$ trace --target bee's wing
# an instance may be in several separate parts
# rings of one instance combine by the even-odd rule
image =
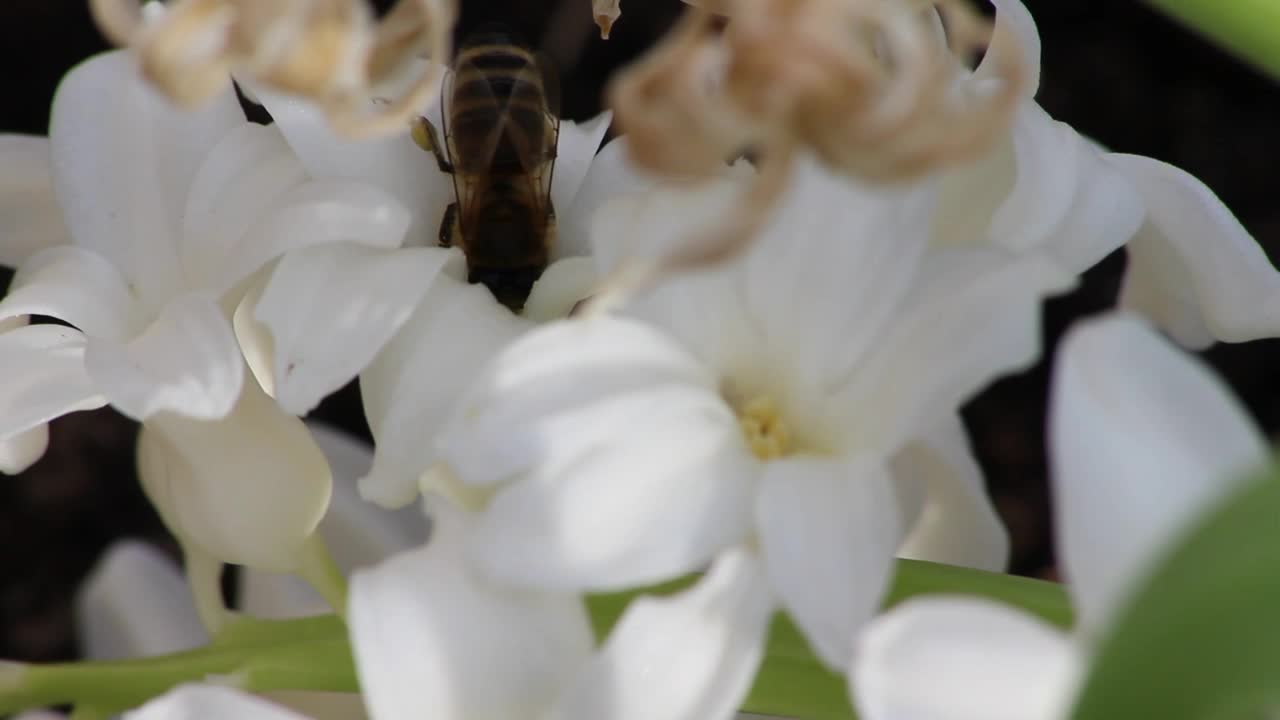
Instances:
[[[542,207],[549,215],[553,210],[551,203],[551,190],[558,149],[558,139],[560,126],[561,92],[559,72],[551,58],[545,52],[537,52],[535,56],[536,67],[545,100],[546,127],[548,135],[544,160],[533,173]]]

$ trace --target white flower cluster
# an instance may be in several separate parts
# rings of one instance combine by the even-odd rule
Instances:
[[[1155,326],[1189,348],[1280,335],[1280,278],[1253,240],[1207,188],[1181,171],[1152,159],[1109,153],[1048,116],[1027,92],[1010,133],[978,160],[899,187],[859,185],[806,158],[750,250],[710,269],[672,276],[608,312],[569,312],[627,261],[654,256],[732,213],[751,168],[738,165],[699,187],[670,186],[627,165],[624,136],[596,153],[610,118],[562,125],[552,195],[560,224],[554,259],[516,316],[467,278],[461,252],[432,246],[454,186],[407,134],[359,142],[340,139],[312,104],[259,90],[275,126],[247,123],[230,91],[196,113],[178,112],[141,82],[133,54],[123,50],[92,58],[68,74],[55,99],[49,138],[0,136],[0,262],[18,268],[0,308],[0,469],[18,473],[44,453],[50,419],[107,404],[142,423],[137,459],[144,489],[185,550],[193,604],[209,632],[228,620],[216,583],[224,562],[247,566],[247,610],[269,614],[299,592],[271,572],[303,575],[345,616],[369,718],[724,718],[740,707],[762,660],[770,618],[787,612],[824,665],[851,678],[853,704],[865,718],[1055,718],[1065,712],[1090,640],[1133,575],[1183,522],[1265,454],[1261,438],[1213,379],[1157,336]],[[966,600],[919,600],[875,618],[899,556],[1002,571],[1009,548],[958,416],[958,406],[993,380],[1039,359],[1041,299],[1068,290],[1075,276],[1121,246],[1130,253],[1120,315],[1077,330],[1057,362],[1051,440],[1061,553],[1083,621],[1075,640],[997,606]],[[140,709],[135,718],[298,718],[298,712],[218,686],[186,686]],[[299,417],[356,376],[377,447],[372,456],[309,432]],[[185,591],[149,559],[125,555],[92,607],[127,608],[152,597],[181,597]],[[649,586],[699,573],[687,590],[636,600],[602,643],[595,640],[584,595]],[[1036,71],[1039,40],[1028,12],[1015,0],[999,1],[997,21],[1016,36]],[[148,646],[101,631],[89,644],[148,652],[199,642],[198,627]],[[956,92],[985,93],[992,79],[956,64]],[[421,501],[431,524],[425,544],[417,512],[384,522],[382,510]],[[352,576],[349,594],[334,582],[326,544]]]

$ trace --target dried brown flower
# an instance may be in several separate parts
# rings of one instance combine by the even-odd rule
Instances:
[[[1027,74],[1018,44],[1012,36],[990,45],[996,81],[983,95],[958,91],[959,58],[987,46],[992,26],[962,0],[699,0],[665,41],[614,80],[608,93],[619,124],[628,136],[632,159],[645,169],[676,178],[703,178],[721,171],[727,159],[747,151],[758,158],[759,176],[742,204],[743,217],[691,241],[685,251],[664,261],[665,270],[695,267],[729,257],[747,244],[786,185],[787,169],[794,153],[804,149],[834,169],[871,182],[905,181],[977,155],[1007,128]]]
[[[310,98],[323,108],[336,130],[353,137],[402,129],[408,118],[420,110],[438,89],[444,64],[419,62],[420,55],[438,59],[451,57],[451,35],[456,15],[454,0],[400,0],[380,22],[362,0],[180,0],[147,20],[136,0],[89,0],[99,25],[113,42],[136,46],[144,73],[159,90],[181,105],[196,106],[224,88],[232,72],[279,90]],[[390,94],[390,101],[375,106],[370,99]]]

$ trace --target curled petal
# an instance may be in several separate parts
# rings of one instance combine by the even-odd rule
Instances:
[[[1137,187],[1147,205],[1147,221],[1129,245],[1129,268],[1120,303],[1144,314],[1186,346],[1199,349],[1214,341],[1239,342],[1280,335],[1280,276],[1259,245],[1209,188],[1189,174],[1165,163],[1139,156],[1112,154],[1106,158]]]
[[[849,674],[850,690],[859,717],[868,720],[1053,720],[1066,717],[1084,664],[1070,638],[1035,618],[1008,607],[977,598],[919,598],[899,606],[871,622],[858,639],[855,662]]]
[[[1082,178],[1082,154],[1090,150],[1076,131],[1067,124],[1054,120],[1035,102],[1025,102],[1020,107],[1011,130],[1015,174],[1008,195],[994,213],[989,231],[992,241],[1012,251],[1023,251],[1039,247],[1066,218]],[[969,182],[983,182],[978,178],[972,178]]]
[[[973,455],[965,428],[955,413],[941,419],[929,430],[909,443],[893,458],[892,466],[895,482],[915,481],[924,485],[925,506],[898,552],[899,556],[999,572],[1003,572],[1007,565],[1010,546],[1009,535],[987,494],[981,470]]]
[[[76,598],[77,624],[87,658],[95,660],[125,659],[177,652],[203,645],[209,639],[196,613],[191,592],[177,565],[154,547],[137,541],[120,541],[110,547],[81,587]]]
[[[994,59],[1010,52],[1020,52],[1022,56],[1023,70],[1026,74],[1024,94],[1029,98],[1035,95],[1039,88],[1041,44],[1035,21],[1021,0],[989,0],[996,10],[996,26],[1001,32],[993,34],[993,42],[975,72],[974,78],[982,82],[999,75],[999,64]]]
[[[135,419],[144,420],[157,412],[167,411],[199,419],[218,419],[230,412],[239,395],[244,373],[244,364],[231,326],[214,300],[200,295],[186,295],[166,304],[158,318],[140,335],[124,343],[98,339],[91,340],[85,354],[85,368],[99,389],[117,409]]]
[[[787,459],[766,463],[754,509],[760,546],[770,584],[821,660],[834,670],[847,670],[856,629],[874,614],[891,579],[895,553],[903,535],[887,468],[877,461],[837,462],[823,460]]]
[[[0,440],[0,473],[14,475],[24,472],[43,456],[49,444],[49,428],[45,422]]]
[[[1077,138],[1080,148],[1080,174],[1072,204],[1063,220],[1046,242],[1046,250],[1061,262],[1065,268],[1077,272],[1083,272],[1129,241],[1141,227],[1145,214],[1144,203],[1133,184],[1121,173],[1104,160],[1100,152],[1083,138]]]
[[[11,470],[4,468],[4,472],[16,472],[37,459],[47,442],[46,422],[71,412],[97,408],[106,404],[106,400],[84,370],[85,337],[76,330],[56,325],[36,325],[0,332],[0,366],[13,375],[0,385],[0,444],[6,444],[12,454]]]
[[[226,133],[246,122],[230,87],[195,112],[181,111],[146,85],[132,53],[124,50],[100,54],[74,68],[63,80],[54,99],[50,127],[54,188],[74,243],[108,258],[142,299],[154,308],[180,291],[184,276],[179,258],[178,240],[187,198],[198,168],[206,155]]]
[[[9,293],[0,304],[0,319],[29,315],[45,315],[57,318],[75,326],[90,336],[121,340],[129,337],[142,327],[141,313],[119,271],[98,254],[73,246],[59,246],[38,252],[16,273]]]
[[[510,486],[498,492],[479,519],[472,557],[488,575],[504,582],[555,589],[609,591],[659,582],[699,569],[723,549],[746,539],[750,530],[752,493],[757,467],[743,446],[740,427],[719,398],[696,390],[649,388],[623,395],[612,395],[577,409],[532,421],[520,441],[541,440],[535,465]],[[500,435],[481,431],[495,443]]]
[[[1267,459],[1266,443],[1244,410],[1221,381],[1191,357],[1173,347],[1135,317],[1120,315],[1082,325],[1070,333],[1061,348],[1051,391],[1049,442],[1056,516],[1057,548],[1084,626],[1092,630],[1101,626],[1155,557],[1191,520],[1226,495]]]
[[[731,550],[720,557],[697,585],[677,595],[660,598],[642,596],[632,602],[598,654],[581,671],[549,717],[562,720],[607,717],[616,720],[701,720],[707,718],[728,718],[743,699],[762,659],[765,635],[773,607],[769,587],[756,561],[745,550]]]
[[[490,584],[472,575],[462,557],[469,518],[445,503],[432,504],[432,534],[427,546],[395,556],[372,569],[358,571],[352,578],[348,622],[357,671],[371,718],[429,717],[450,720],[535,716],[549,706],[591,651],[592,637],[585,610],[577,597],[512,589]]]
[[[145,421],[138,446],[139,472],[144,489],[169,528],[184,542],[221,561],[276,571],[292,571],[298,567],[303,549],[326,512],[331,492],[331,478],[325,459],[301,421],[283,412],[253,381],[243,383],[243,389],[230,414],[218,421],[197,420],[167,411]]]
[[[650,391],[717,391],[717,382],[710,372],[670,339],[648,325],[627,319],[606,316],[554,322],[527,333],[501,350],[476,376],[458,401],[447,433],[439,439],[442,455],[466,484],[492,484],[529,468],[563,448],[583,447],[606,437],[616,437],[615,428],[586,423],[578,428],[588,434],[576,436],[556,430],[556,418],[584,417],[598,402]]]
[[[306,716],[248,693],[222,686],[189,684],[180,686],[150,701],[136,710],[124,714],[124,720],[223,720],[230,717],[239,720],[309,720]]]
[[[285,411],[301,416],[316,406],[323,397],[343,386],[365,368],[409,317],[437,273],[452,254],[437,248],[414,248],[399,250],[378,250],[341,243],[302,249],[285,255],[275,269],[253,313],[272,333],[274,352],[274,395]]]
[[[376,453],[372,468],[359,482],[362,497],[388,507],[400,507],[417,497],[418,478],[439,459],[434,439],[451,415],[457,398],[497,353],[531,326],[497,303],[487,289],[460,282],[442,273],[436,277],[411,317],[361,374],[360,381],[365,413],[376,441]]]
[[[50,160],[50,145],[47,137],[0,134],[0,239],[0,266],[18,267],[39,250],[70,242],[70,237],[53,194]]]
[[[248,276],[271,260],[291,250],[333,243],[352,243],[363,246],[386,249],[399,247],[409,222],[409,214],[395,198],[378,188],[365,183],[341,180],[318,180],[302,184],[283,194],[271,210],[243,234],[222,270],[214,289],[221,291]]]

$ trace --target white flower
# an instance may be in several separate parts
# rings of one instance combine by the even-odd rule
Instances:
[[[238,324],[242,336],[271,333],[273,357],[256,364],[255,370],[285,407],[301,413],[360,372],[366,412],[378,446],[373,469],[359,484],[364,497],[386,506],[403,506],[416,498],[418,477],[435,462],[430,438],[449,410],[453,399],[487,357],[531,325],[496,303],[483,287],[465,287],[460,252],[433,248],[369,254],[365,265],[337,246],[286,255],[271,280],[280,291],[254,301],[253,322]],[[454,196],[453,179],[440,171],[432,155],[416,146],[407,131],[381,139],[353,142],[336,137],[313,105],[298,99],[261,91],[259,96],[313,177],[352,179],[368,182],[399,198],[412,214],[407,244],[435,247],[441,218]],[[589,251],[587,228],[591,213],[609,197],[650,184],[627,165],[621,138],[595,153],[611,119],[607,113],[583,124],[562,120],[551,195],[558,226],[551,265],[533,287],[522,318],[539,321],[563,316],[595,283],[594,269],[580,257]],[[431,252],[436,259],[430,271],[403,266],[408,252]],[[353,295],[386,310],[377,316],[352,307]],[[439,128],[441,111],[438,100],[423,112]],[[359,321],[334,324],[333,315],[356,312]],[[359,272],[373,263],[383,263],[386,271]],[[443,264],[446,272],[436,277],[434,273]]]
[[[48,138],[16,135],[0,135],[0,265],[15,269],[39,250],[68,242],[67,231],[53,197]],[[42,456],[48,444],[49,434],[45,416],[54,417],[79,409],[91,409],[105,404],[107,400],[91,392],[85,395],[82,388],[62,387],[58,398],[33,396],[20,383],[6,383],[0,389],[0,417],[8,418],[8,430],[0,431],[0,473],[15,474],[23,471]],[[82,344],[71,340],[69,334],[44,331],[25,331],[12,336],[4,333],[27,325],[27,317],[0,318],[0,345],[9,348],[10,353],[40,353],[52,344],[61,346],[55,353],[59,360],[40,369],[62,378],[66,361],[77,362]]]
[[[1003,564],[1004,539],[990,508],[964,472],[951,473],[950,458],[967,455],[954,433],[956,406],[997,375],[1030,362],[1038,353],[1038,300],[1070,284],[1057,267],[1031,256],[1012,258],[987,249],[926,253],[934,196],[930,186],[874,191],[848,184],[809,162],[801,168],[778,213],[747,255],[714,271],[671,278],[633,304],[625,314],[559,322],[532,331],[504,349],[457,405],[453,422],[440,439],[441,455],[461,483],[495,493],[479,519],[471,556],[489,577],[532,587],[603,591],[646,584],[693,572],[734,547],[755,548],[769,585],[828,665],[844,668],[855,627],[876,609],[896,552],[922,513],[929,458],[945,457],[938,481],[966,483],[951,493],[953,523],[933,521],[929,527],[979,566]],[[659,192],[618,201],[597,215],[594,240],[604,270],[628,255],[650,251],[723,213],[735,190],[722,184],[706,192]],[[898,470],[894,459],[920,439],[919,457]],[[918,547],[945,545],[916,537]]]
[[[1051,119],[1032,98],[1038,86],[1040,44],[1033,19],[1019,0],[991,0],[997,9],[997,22],[1009,26],[1025,51],[1033,79],[1007,139],[972,164],[946,172],[934,242],[939,245],[993,245],[1014,251],[1039,250],[1051,254],[1073,272],[1082,272],[1127,242],[1129,262],[1120,305],[1141,312],[1185,346],[1199,349],[1216,341],[1238,342],[1280,335],[1280,277],[1260,247],[1213,193],[1188,173],[1155,159],[1107,152],[1065,124]],[[983,64],[972,74],[960,72],[957,91],[982,94],[991,81]]]
[[[871,720],[1053,720],[1067,717],[1093,641],[1161,553],[1201,512],[1236,489],[1248,471],[1263,464],[1268,454],[1261,434],[1221,381],[1132,316],[1119,315],[1085,324],[1070,333],[1060,352],[1052,393],[1050,438],[1058,550],[1078,614],[1077,630],[1071,636],[1009,607],[982,600],[938,597],[912,600],[870,623],[862,633],[849,682],[859,716]]]
[[[227,415],[240,394],[244,363],[221,302],[233,298],[238,284],[288,249],[342,239],[392,248],[400,243],[408,218],[392,197],[357,183],[311,182],[277,130],[247,123],[229,91],[198,113],[185,114],[170,107],[141,82],[133,56],[122,50],[94,57],[66,75],[53,104],[50,137],[52,187],[73,244],[47,248],[23,262],[0,309],[0,319],[32,314],[52,315],[79,329],[48,353],[83,353],[83,364],[69,362],[55,374],[32,366],[42,356],[24,341],[0,362],[20,380],[12,384],[35,397],[54,392],[53,386],[71,384],[82,389],[81,404],[103,396],[124,413],[141,420],[163,411],[209,420]],[[0,439],[29,429],[30,417],[0,419]],[[13,331],[25,337],[37,332],[32,328]]]
[[[209,638],[196,613],[196,600],[176,565],[156,550],[142,543],[123,541],[111,547],[79,591],[77,599],[77,625],[87,658],[100,660],[142,657],[181,651],[206,643]],[[310,430],[329,463],[336,478],[334,500],[318,529],[343,572],[377,563],[397,552],[419,545],[426,536],[425,519],[416,508],[392,514],[374,507],[356,497],[353,480],[366,470],[373,456],[369,448],[355,439],[313,423]],[[238,609],[254,617],[295,617],[329,611],[316,592],[294,575],[270,573],[256,568],[241,568]],[[360,699],[350,694],[293,692],[271,694],[271,698],[317,719],[364,717]]]
[[[472,519],[446,501],[431,505],[432,530],[429,542],[421,548],[401,554],[372,569],[353,575],[348,619],[353,652],[370,716],[379,720],[400,720],[428,715],[443,720],[474,718],[530,717],[549,706],[580,664],[590,655],[593,641],[586,611],[579,598],[569,593],[511,590],[479,578],[464,561],[464,541]]]

